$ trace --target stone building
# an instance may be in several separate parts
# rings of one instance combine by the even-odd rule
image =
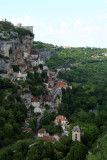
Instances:
[[[22,26],[21,22],[20,24],[19,22],[16,27],[23,28],[24,28],[28,30],[33,33],[33,26]]]
[[[81,142],[81,139],[84,133],[82,128],[78,125],[76,126],[72,129],[72,139],[73,141],[77,141]]]
[[[38,98],[37,97],[33,97],[32,100],[31,104],[32,104],[33,107],[40,107],[40,102]]]
[[[61,115],[57,116],[55,120],[54,121],[54,122],[56,125],[67,126],[68,122],[66,118],[67,117],[62,116],[64,115]]]
[[[39,129],[38,132],[38,137],[44,137],[42,136],[46,135],[46,130],[42,128],[43,129]]]

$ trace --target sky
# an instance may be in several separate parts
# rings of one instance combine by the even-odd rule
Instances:
[[[15,26],[18,23],[22,23],[22,25],[34,26],[35,41],[40,41],[60,46],[82,47],[94,47],[107,48],[107,0],[0,0],[0,20],[5,19],[12,22]]]

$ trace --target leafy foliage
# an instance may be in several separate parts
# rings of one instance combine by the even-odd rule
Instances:
[[[13,31],[17,31],[16,30],[14,26],[11,22],[9,22],[5,19],[4,21],[0,21],[0,30],[5,31],[9,31],[9,30]]]
[[[18,32],[19,36],[22,36],[20,37],[28,35],[33,37],[34,35],[32,32],[24,28],[18,28],[17,26],[16,31]]]
[[[4,146],[11,143],[15,140],[19,138],[21,135],[21,122],[24,121],[25,117],[27,113],[27,110],[25,105],[19,101],[17,101],[18,93],[18,86],[12,83],[11,83],[9,79],[0,79],[0,131],[0,147]]]

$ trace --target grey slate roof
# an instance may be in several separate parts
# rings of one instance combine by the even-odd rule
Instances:
[[[76,126],[71,130],[75,131],[79,131],[80,132],[84,130],[78,125]]]

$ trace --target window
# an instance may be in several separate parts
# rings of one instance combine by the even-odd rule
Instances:
[[[75,134],[75,140],[77,140],[77,134]]]

